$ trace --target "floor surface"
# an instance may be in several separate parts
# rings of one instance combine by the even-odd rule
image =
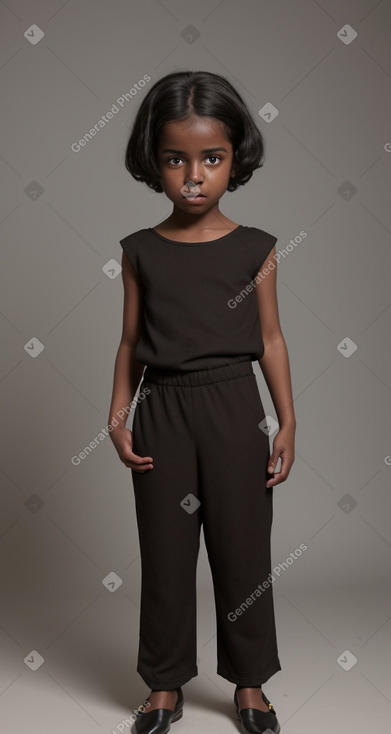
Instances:
[[[310,590],[285,587],[281,585],[274,592],[279,651],[282,669],[264,684],[265,693],[274,705],[284,734],[355,734],[368,731],[388,731],[391,714],[391,687],[390,654],[391,626],[390,603],[385,590],[380,588]],[[127,594],[99,594],[91,603],[82,605],[78,616],[74,617],[75,600],[69,600],[63,615],[69,613],[70,623],[60,635],[43,643],[21,645],[7,629],[1,631],[2,662],[0,676],[0,708],[1,734],[118,734],[129,731],[133,712],[150,692],[136,671],[138,624],[138,608]],[[183,718],[171,725],[172,734],[197,734],[201,731],[216,734],[241,732],[233,703],[234,685],[216,674],[216,643],[213,599],[211,588],[198,591],[198,659],[199,675],[183,686],[185,704]],[[43,619],[42,634],[51,623],[49,606]]]

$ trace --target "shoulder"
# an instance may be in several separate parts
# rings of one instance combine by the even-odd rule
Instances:
[[[267,251],[270,251],[278,240],[278,237],[266,230],[262,229],[258,227],[249,227],[245,229],[249,230],[249,239],[250,245],[254,244],[258,251],[260,247],[266,248]]]
[[[119,242],[123,250],[123,254],[130,263],[137,274],[140,275],[141,267],[141,260],[140,256],[143,251],[143,243],[150,239],[150,233],[148,229],[142,229],[131,233],[120,239]]]
[[[261,250],[270,251],[278,240],[278,237],[266,230],[256,227],[243,227],[241,231],[245,236],[245,241],[249,248],[257,254]]]
[[[122,246],[124,243],[129,244],[134,244],[144,239],[150,235],[150,231],[147,227],[142,229],[138,230],[127,235],[122,237],[119,241]]]
[[[257,227],[248,227],[244,230],[248,233],[245,243],[250,255],[250,260],[251,274],[254,275],[262,266],[265,261],[270,255],[278,239],[277,237],[268,231]]]
[[[274,235],[268,231],[255,226],[249,226],[244,228],[246,229],[244,230],[248,231],[252,238],[257,239],[266,239],[273,238],[277,241],[278,238]]]

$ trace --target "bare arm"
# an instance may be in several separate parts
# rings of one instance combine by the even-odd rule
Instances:
[[[288,353],[284,337],[281,328],[279,318],[276,288],[277,272],[277,264],[274,260],[276,266],[274,270],[270,270],[265,277],[256,284],[256,292],[262,339],[265,347],[263,357],[258,361],[271,395],[278,419],[280,428],[274,439],[272,456],[269,464],[274,471],[279,455],[281,458],[281,471],[272,479],[268,481],[267,486],[272,486],[285,480],[289,473],[294,460],[294,445],[296,425],[296,420],[294,412],[290,370]],[[275,253],[275,246],[270,253],[271,258]]]
[[[123,316],[123,325],[121,338],[115,361],[112,398],[109,413],[109,424],[114,426],[110,433],[111,438],[123,463],[128,467],[139,471],[151,467],[152,457],[140,457],[132,452],[132,432],[126,428],[128,414],[124,409],[131,403],[139,385],[145,366],[136,360],[135,351],[140,334],[143,302],[142,291],[137,275],[125,253],[123,251],[121,264],[124,293]]]
[[[126,424],[127,415],[121,419],[120,414],[121,410],[131,402],[137,390],[145,366],[135,360],[135,349],[140,334],[141,324],[142,296],[141,289],[137,276],[124,252],[123,251],[121,264],[122,268],[122,279],[124,288],[123,321],[122,333],[120,343],[115,361],[113,391],[109,414],[109,422],[123,428]]]

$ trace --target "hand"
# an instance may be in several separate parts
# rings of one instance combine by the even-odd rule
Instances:
[[[133,435],[131,430],[126,428],[117,427],[110,434],[111,438],[121,460],[125,465],[127,467],[135,471],[142,473],[153,468],[153,458],[148,456],[144,457],[139,456],[133,452]]]
[[[281,457],[281,467],[280,472],[276,473],[273,478],[267,480],[266,487],[272,487],[286,480],[289,474],[295,459],[295,452],[294,448],[295,436],[295,426],[284,426],[278,431],[274,439],[272,453],[268,465],[268,472],[272,474],[277,464],[278,458]]]

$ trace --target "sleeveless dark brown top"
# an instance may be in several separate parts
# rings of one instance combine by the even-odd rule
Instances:
[[[141,335],[136,346],[136,359],[142,364],[179,371],[187,371],[221,366],[238,361],[261,359],[264,352],[259,319],[254,278],[263,265],[261,278],[268,277],[266,268],[273,269],[275,262],[273,258],[265,261],[278,239],[262,229],[240,225],[225,236],[211,241],[188,243],[171,240],[149,228],[135,231],[119,241],[138,276],[143,294]]]

